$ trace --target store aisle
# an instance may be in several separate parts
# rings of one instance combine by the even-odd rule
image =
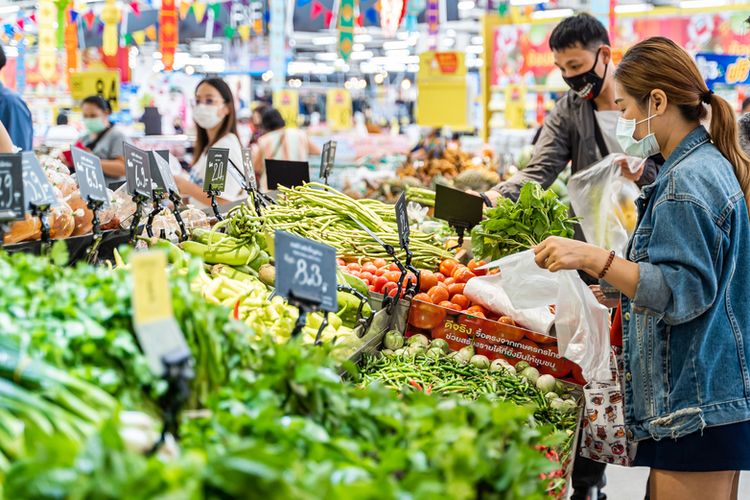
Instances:
[[[608,484],[606,490],[609,500],[642,500],[645,490],[648,474],[648,469],[642,467],[632,468],[628,468],[616,466],[608,466],[607,471]],[[741,476],[740,489],[738,497],[742,499],[750,498],[750,472],[743,472]]]

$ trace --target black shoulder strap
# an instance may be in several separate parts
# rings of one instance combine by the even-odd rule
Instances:
[[[111,124],[104,130],[90,143],[87,146],[88,149],[93,151],[93,150],[96,146],[103,138],[113,127],[115,125]]]
[[[601,131],[596,114],[596,108],[592,101],[591,110],[593,119],[595,139],[602,158],[606,157],[609,153],[609,149],[607,146]]]

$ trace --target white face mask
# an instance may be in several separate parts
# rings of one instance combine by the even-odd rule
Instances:
[[[658,115],[654,114],[649,116],[645,119],[640,121],[633,119],[625,119],[619,116],[616,131],[616,137],[625,154],[640,158],[648,158],[660,152],[660,147],[650,126],[650,120]],[[634,139],[634,133],[637,125],[648,121],[648,134],[640,140]],[[649,97],[649,111],[650,113],[650,104],[651,100]]]
[[[193,107],[193,117],[196,124],[205,129],[208,130],[212,129],[221,123],[224,117],[219,115],[219,106],[216,106],[204,104],[199,104]]]

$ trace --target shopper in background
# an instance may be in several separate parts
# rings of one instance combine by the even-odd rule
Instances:
[[[257,144],[259,138],[264,134],[263,127],[263,114],[268,105],[262,104],[258,104],[253,110],[251,115],[252,135],[250,142],[250,145]]]
[[[750,96],[743,101],[742,114],[739,120],[739,132],[740,144],[746,154],[750,155]]]
[[[1,121],[0,124],[0,153],[15,153],[15,148],[7,131]]]
[[[750,113],[750,97],[748,97],[743,100],[742,105],[741,111],[742,115]]]
[[[284,120],[278,110],[270,106],[264,108],[262,112],[262,128],[264,133],[259,139],[253,153],[253,162],[261,189],[266,191],[267,187],[265,168],[265,159],[308,162],[309,155],[318,155],[322,152],[315,144],[310,141],[306,133],[300,129],[287,128]]]
[[[206,78],[199,83],[196,89],[193,105],[193,116],[196,126],[196,139],[194,149],[194,159],[189,175],[177,176],[176,182],[183,196],[188,196],[194,204],[206,208],[210,203],[210,198],[203,190],[207,159],[208,148],[224,148],[229,150],[230,165],[227,166],[225,189],[216,199],[219,204],[225,204],[241,200],[247,196],[240,183],[229,171],[236,168],[242,169],[242,149],[237,133],[237,123],[234,99],[231,90],[225,81],[220,78]]]
[[[750,367],[747,356],[750,334],[750,224],[748,209],[750,197],[750,159],[739,147],[733,106],[709,91],[693,59],[670,39],[655,37],[635,45],[624,57],[615,75],[617,100],[622,116],[617,124],[618,138],[624,149],[635,150],[644,158],[661,151],[666,160],[653,184],[643,189],[640,219],[628,253],[629,260],[615,258],[613,252],[572,240],[550,238],[535,248],[537,264],[550,270],[575,269],[602,277],[623,292],[623,320],[625,373],[623,385],[627,434],[639,443],[634,465],[651,467],[650,483],[652,500],[736,499],[740,470],[750,470]],[[710,135],[700,123],[710,113]]]
[[[51,147],[68,146],[75,143],[81,134],[76,128],[69,124],[69,119],[66,111],[60,110],[56,119],[56,125],[49,127],[45,135],[44,144]]]
[[[557,102],[555,107],[546,118],[528,166],[508,180],[485,194],[494,203],[501,196],[517,199],[522,184],[532,179],[547,189],[570,162],[573,174],[594,164],[609,154],[623,152],[615,137],[615,127],[618,116],[618,111],[614,101],[614,95],[612,50],[606,28],[595,18],[587,14],[580,14],[566,19],[556,26],[550,36],[549,46],[553,53],[555,63],[571,90]],[[632,175],[623,164],[623,174],[635,181],[641,186],[651,183],[656,176],[657,168],[653,160],[647,160],[639,171]],[[581,232],[577,228],[577,237],[583,239]]]
[[[28,107],[20,95],[12,90],[7,88],[0,82],[0,121],[5,127],[14,145],[26,151],[31,151],[33,148],[33,127],[31,114]],[[5,53],[0,44],[0,71],[4,68],[7,61]]]
[[[125,179],[125,165],[123,149],[123,143],[128,140],[127,136],[115,125],[110,121],[111,109],[108,101],[98,95],[88,97],[82,101],[81,109],[84,126],[87,132],[80,140],[84,147],[88,149],[101,160],[102,169],[107,183],[116,183]]]

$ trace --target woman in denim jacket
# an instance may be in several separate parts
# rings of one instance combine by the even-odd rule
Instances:
[[[660,152],[666,159],[654,183],[646,187],[638,201],[639,221],[625,260],[614,256],[613,252],[576,241],[550,237],[535,249],[537,264],[550,270],[577,269],[608,281],[622,292],[625,374],[622,378],[628,438],[638,442],[636,465],[651,467],[651,499],[736,499],[739,471],[750,469],[750,221],[747,202],[750,197],[750,160],[740,148],[733,109],[726,101],[710,92],[690,56],[670,40],[659,37],[646,40],[628,50],[616,72],[616,101],[622,112],[616,134],[626,153],[644,158]],[[711,134],[699,124],[711,111]]]

